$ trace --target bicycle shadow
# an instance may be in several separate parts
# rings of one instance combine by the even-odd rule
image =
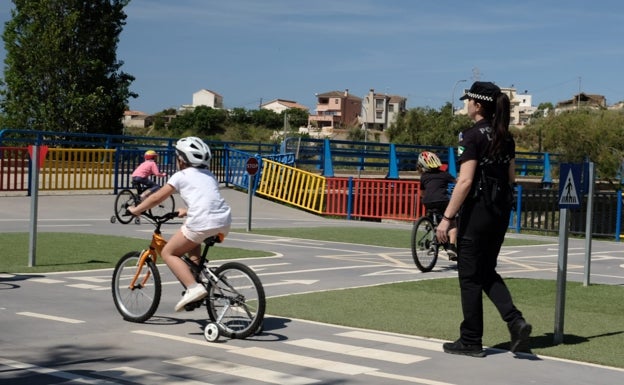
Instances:
[[[13,282],[23,281],[35,278],[41,278],[45,275],[21,274],[13,274],[4,272],[0,272],[0,290],[16,289],[21,287],[20,285]]]
[[[278,341],[284,341],[289,339],[285,335],[277,333],[274,331],[286,328],[288,323],[293,321],[291,319],[278,317],[265,317],[258,331],[254,334],[246,338],[248,340],[273,342]],[[145,324],[154,325],[160,325],[164,326],[169,325],[177,325],[187,323],[195,323],[200,331],[188,334],[192,335],[203,336],[205,327],[212,321],[208,319],[176,318],[175,317],[159,316],[154,316],[145,322]],[[218,342],[223,342],[223,340],[219,340]]]

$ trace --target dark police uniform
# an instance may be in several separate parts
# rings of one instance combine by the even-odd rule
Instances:
[[[458,230],[458,246],[459,250],[458,271],[464,320],[460,325],[461,341],[465,344],[481,344],[483,332],[483,315],[482,292],[486,294],[495,305],[504,321],[509,325],[522,318],[521,312],[514,306],[510,293],[501,277],[496,271],[497,259],[507,228],[512,205],[512,192],[509,180],[509,164],[515,156],[515,143],[512,137],[504,143],[502,153],[495,157],[488,155],[492,129],[486,120],[480,120],[459,135],[459,163],[476,159],[477,164],[471,192],[460,208]],[[488,178],[482,182],[482,172]],[[492,188],[497,189],[497,193],[493,197]]]

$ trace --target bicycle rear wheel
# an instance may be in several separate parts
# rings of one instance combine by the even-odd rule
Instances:
[[[255,333],[261,326],[264,316],[266,306],[265,293],[259,278],[251,268],[239,262],[228,262],[218,267],[214,272],[218,278],[217,282],[211,281],[206,304],[211,321],[216,322],[221,326],[222,334],[229,338],[243,339]]]
[[[157,205],[153,207],[149,210],[149,214],[153,216],[160,217],[166,214],[171,213],[175,211],[175,201],[173,196],[170,196],[162,202]]]
[[[112,295],[116,308],[125,320],[133,322],[142,323],[151,317],[156,311],[159,305],[161,294],[161,278],[156,266],[150,257],[147,259],[145,264],[140,267],[140,272],[134,284],[131,284],[139,267],[138,265],[142,252],[133,251],[126,254],[119,260],[113,272],[112,285]]]
[[[128,212],[127,208],[134,205],[138,201],[136,196],[131,190],[125,189],[118,193],[115,200],[115,204],[114,208],[115,212],[115,216],[120,223],[125,224],[129,223],[133,220],[133,216]]]
[[[432,270],[437,262],[439,247],[435,233],[434,225],[429,217],[420,217],[414,224],[412,231],[411,244],[412,256],[418,269],[423,272],[428,272]]]

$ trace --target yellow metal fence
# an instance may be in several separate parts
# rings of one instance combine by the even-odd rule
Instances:
[[[324,210],[324,205],[326,186],[326,181],[325,177],[321,176],[289,166],[264,158],[263,157],[262,175],[256,193],[280,201],[317,213],[322,214]]]
[[[109,189],[113,189],[114,167],[114,149],[75,149],[49,148],[40,172],[40,190],[76,190]]]

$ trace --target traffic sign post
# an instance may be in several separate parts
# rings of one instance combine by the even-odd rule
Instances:
[[[30,225],[29,248],[29,256],[28,267],[34,267],[36,263],[37,224],[38,202],[39,174],[39,170],[43,165],[48,148],[47,146],[29,145],[28,148],[29,154],[31,158],[31,167],[29,189],[31,197]]]
[[[253,190],[254,180],[255,176],[259,169],[259,163],[257,157],[249,157],[246,162],[246,171],[248,175],[248,215],[247,232],[251,232],[252,208],[252,204]]]
[[[559,222],[559,245],[557,275],[557,285],[555,317],[554,344],[559,344],[563,342],[563,336],[565,305],[568,243],[569,223],[568,210],[571,208],[579,208],[581,201],[579,191],[577,187],[580,186],[580,175],[581,167],[577,164],[562,163],[560,166],[559,191],[559,205],[560,209]]]

